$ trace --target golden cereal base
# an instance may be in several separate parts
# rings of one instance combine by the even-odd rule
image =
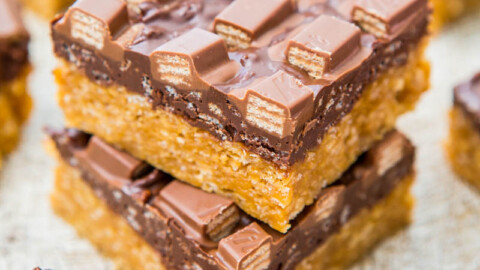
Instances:
[[[450,113],[450,133],[446,148],[448,157],[453,168],[456,173],[468,182],[479,189],[480,189],[480,135],[478,130],[473,125],[471,121],[460,108],[454,106]]]
[[[454,20],[467,13],[472,13],[480,8],[480,0],[431,0],[433,4],[434,10],[433,15],[434,19],[432,24],[434,29],[439,29],[444,25]]]
[[[51,197],[51,202],[55,212],[69,223],[75,227],[79,235],[88,239],[106,256],[112,259],[119,269],[164,269],[161,263],[159,255],[134,231],[122,217],[112,212],[105,203],[98,198],[87,184],[81,179],[80,172],[61,161],[56,171],[56,178],[54,191]],[[413,204],[413,199],[410,194],[410,189],[413,182],[414,175],[405,178],[388,197],[384,199],[373,208],[361,212],[347,223],[338,233],[328,239],[321,247],[317,249],[307,258],[303,260],[297,269],[344,269],[365,255],[380,241],[392,235],[410,223]]]
[[[193,127],[180,117],[161,109],[152,110],[151,105],[144,97],[117,86],[106,88],[92,82],[72,65],[62,61],[59,68],[55,71],[56,79],[59,86],[58,99],[66,117],[67,125],[91,133],[172,175],[177,178],[210,192],[218,193],[231,198],[248,214],[267,223],[275,229],[284,232],[290,227],[289,220],[293,219],[305,206],[311,204],[324,186],[333,182],[365,151],[394,127],[397,117],[413,108],[420,95],[429,88],[429,66],[423,57],[424,45],[413,52],[406,66],[391,69],[366,89],[352,111],[338,125],[331,128],[324,137],[322,143],[308,153],[305,159],[288,168],[280,168],[247,150],[243,144],[217,140],[206,131]]]
[[[1,156],[11,152],[17,145],[20,135],[22,125],[27,119],[32,106],[32,101],[27,91],[27,78],[31,68],[27,67],[17,78],[7,83],[0,83],[0,168],[1,166]]]
[[[56,14],[64,11],[64,10],[75,2],[75,0],[21,0],[25,6],[39,15],[45,19],[53,19]]]

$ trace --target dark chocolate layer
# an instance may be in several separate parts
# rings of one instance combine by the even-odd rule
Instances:
[[[28,48],[29,36],[22,22],[20,8],[18,1],[12,0],[0,0],[0,82],[14,79],[22,70],[28,62]]]
[[[382,199],[388,196],[401,180],[414,173],[414,146],[401,134],[394,131],[359,159],[338,182],[322,191],[314,205],[308,207],[293,223],[292,229],[285,235],[272,230],[266,225],[249,217],[235,206],[233,202],[217,195],[208,193],[180,182],[134,158],[123,152],[119,151],[97,138],[76,130],[69,129],[58,132],[50,132],[63,159],[72,166],[80,170],[85,181],[95,192],[114,212],[124,217],[129,223],[160,255],[167,269],[181,269],[185,266],[196,267],[200,269],[243,269],[249,266],[258,269],[248,261],[253,256],[260,258],[256,262],[267,266],[268,269],[294,269],[297,264],[325,242],[333,234],[339,231],[342,226],[361,211],[373,207]]]
[[[78,1],[66,14],[53,22],[52,31],[56,55],[74,64],[92,80],[103,85],[117,84],[146,97],[155,109],[163,109],[182,116],[194,126],[207,130],[219,139],[242,142],[252,151],[281,166],[289,166],[304,158],[307,151],[317,146],[328,129],[338,124],[343,117],[350,112],[366,87],[390,68],[404,65],[410,53],[416,49],[420,41],[427,33],[429,9],[425,0],[409,0],[397,6],[393,4],[387,11],[381,4],[378,8],[384,24],[392,24],[385,35],[376,36],[363,31],[358,39],[353,22],[362,25],[351,17],[351,9],[367,4],[347,0],[342,5],[329,2],[305,5],[301,0],[293,10],[287,0],[270,0],[274,6],[263,11],[258,9],[251,15],[252,21],[243,21],[240,13],[249,12],[245,5],[237,7],[228,0],[184,0],[168,5],[148,1],[130,8],[126,17],[127,7],[117,0],[107,0],[104,8],[118,11],[100,14],[94,0]],[[322,46],[312,51],[328,60],[329,65],[320,79],[314,79],[302,70],[288,62],[284,52],[290,42],[302,43],[311,49],[308,40],[301,36],[315,35],[324,43],[335,42],[336,46]],[[251,34],[254,39],[248,49],[226,52],[226,47],[216,36],[200,29],[209,29],[211,22],[235,25]],[[311,24],[330,24],[329,20],[313,21],[321,15],[336,16],[339,28],[348,26],[353,32],[352,38],[345,38],[346,31],[334,31],[314,32],[319,27],[307,27]],[[85,34],[88,26],[78,14],[99,21],[97,35]],[[275,21],[272,16],[283,14],[284,21],[263,27],[257,23]],[[402,17],[390,17],[402,12]],[[419,7],[412,11],[411,5]],[[232,12],[238,15],[233,19]],[[227,21],[230,16],[234,22]]]
[[[454,89],[454,104],[460,108],[471,120],[476,129],[480,132],[480,73],[478,73],[469,81],[465,83],[461,84]]]

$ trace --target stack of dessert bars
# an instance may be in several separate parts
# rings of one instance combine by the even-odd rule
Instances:
[[[31,68],[28,59],[28,50],[29,36],[22,22],[20,7],[16,0],[0,0],[0,168],[2,161],[2,156],[10,152],[17,145],[21,131],[21,127],[28,117],[31,107],[31,100],[27,90],[27,78]]]
[[[376,244],[408,224],[413,204],[410,189],[415,177],[414,148],[405,136],[394,130],[396,119],[412,108],[429,85],[429,66],[422,55],[428,40],[430,8],[427,0],[371,1],[212,0],[140,1],[107,0],[80,0],[52,22],[52,36],[59,65],[54,72],[59,87],[58,100],[64,112],[68,128],[50,132],[60,156],[52,202],[55,211],[123,269],[343,269],[360,258]]]

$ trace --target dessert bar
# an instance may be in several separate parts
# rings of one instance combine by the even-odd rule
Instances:
[[[15,0],[0,0],[0,167],[2,156],[13,150],[17,143],[19,138],[21,125],[27,118],[31,108],[31,100],[27,92],[27,77],[30,70],[30,66],[28,60],[28,48],[29,36],[22,22],[20,14],[20,7]]]
[[[308,207],[293,221],[291,230],[286,235],[275,231],[265,224],[246,215],[232,200],[206,192],[176,180],[126,153],[118,150],[99,138],[76,130],[69,129],[51,133],[61,158],[56,174],[56,181],[52,201],[54,210],[75,227],[80,234],[89,240],[123,269],[342,269],[359,259],[377,243],[410,223],[413,201],[409,191],[414,178],[414,147],[402,134],[393,131],[360,158],[336,183],[325,188],[314,204]]]
[[[480,1],[476,0],[432,0],[434,8],[434,28],[437,29],[446,24],[458,18],[467,13],[479,12],[480,5]]]
[[[280,0],[257,1],[247,0],[174,1],[170,5],[154,1],[127,4],[119,0],[78,0],[66,13],[52,23],[52,33],[55,52],[60,62],[55,74],[59,87],[58,97],[68,125],[93,134],[185,182],[209,191],[229,197],[243,210],[281,232],[287,232],[291,221],[308,205],[312,204],[323,188],[332,183],[365,151],[394,127],[397,117],[412,108],[422,93],[428,88],[429,66],[422,56],[427,43],[430,9],[426,0],[402,0],[385,6],[381,1],[345,1],[341,3]]]
[[[456,87],[454,91],[454,106],[450,113],[450,133],[447,145],[447,153],[453,168],[456,173],[473,185],[480,189],[480,72],[469,81]]]

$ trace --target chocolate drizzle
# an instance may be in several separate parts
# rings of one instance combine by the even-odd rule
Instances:
[[[174,74],[188,74],[187,69],[172,71],[177,67],[157,68],[162,72],[174,72],[164,75],[169,81],[156,79],[151,68],[173,60],[151,60],[159,47],[180,36],[191,35],[191,28],[209,29],[215,17],[232,2],[227,0],[195,1],[184,0],[169,2],[163,5],[149,0],[129,9],[130,21],[124,23],[129,31],[136,33],[124,43],[123,61],[113,61],[106,56],[104,50],[93,49],[82,41],[71,36],[64,21],[71,13],[54,21],[52,27],[53,38],[57,55],[73,63],[92,80],[103,85],[119,84],[134,92],[146,96],[151,102],[154,109],[164,109],[182,116],[192,125],[206,130],[219,139],[241,142],[251,151],[280,166],[287,167],[304,158],[307,152],[317,146],[324,134],[350,112],[366,88],[388,69],[404,65],[410,53],[416,49],[421,39],[426,35],[429,16],[427,1],[415,1],[423,4],[409,16],[403,16],[402,27],[398,27],[385,38],[380,39],[364,32],[360,38],[361,48],[325,74],[321,79],[313,79],[305,72],[287,63],[284,54],[288,41],[320,15],[326,14],[350,21],[350,14],[345,15],[335,3],[319,3],[300,8],[303,4],[299,3],[296,11],[281,22],[261,30],[262,35],[255,38],[248,49],[232,51],[221,62],[235,61],[237,65],[221,65],[213,72],[200,74],[201,80],[190,80],[195,83],[177,84],[178,78],[170,78]],[[296,89],[283,88],[279,90],[274,88],[252,89],[260,81],[274,80],[280,71],[297,81],[301,88],[305,87],[314,94],[309,98],[295,96]],[[305,107],[304,111],[294,113],[289,105],[276,98],[276,94],[298,98],[289,103]],[[212,61],[205,56],[191,62],[189,69],[194,70],[203,61]],[[257,102],[251,102],[248,92],[256,93]],[[197,38],[203,40],[204,35],[196,31]],[[334,37],[324,36],[327,40]]]
[[[125,178],[121,181],[111,175],[121,175],[107,163],[119,164],[118,160],[123,160],[127,154],[117,150],[95,137],[91,138],[87,144],[82,143],[91,136],[75,130],[65,130],[57,132],[50,131],[59,151],[66,162],[81,171],[83,179],[114,212],[124,217],[131,227],[149,243],[160,255],[167,269],[181,269],[185,266],[198,267],[202,269],[245,269],[252,256],[263,259],[255,261],[267,269],[294,269],[297,264],[325,242],[331,235],[339,231],[347,222],[361,211],[375,206],[379,201],[388,196],[403,179],[414,174],[414,148],[404,136],[394,130],[364,155],[333,185],[323,190],[315,203],[307,208],[294,220],[292,228],[288,233],[282,234],[271,229],[266,225],[249,217],[235,207],[232,201],[214,194],[210,194],[177,181],[157,170],[150,171],[145,177],[138,179]],[[208,237],[207,224],[218,224],[225,220],[223,217],[234,217],[227,227],[219,226],[219,230],[225,230],[220,239],[212,239]],[[131,156],[129,164],[142,164]],[[96,156],[99,152],[105,159],[99,162]],[[122,168],[117,171],[136,167],[128,165]],[[244,239],[250,239],[248,247],[244,243]],[[382,175],[379,168],[385,168]],[[235,209],[231,213],[228,209]]]

